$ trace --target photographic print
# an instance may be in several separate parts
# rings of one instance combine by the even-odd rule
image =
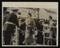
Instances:
[[[21,47],[26,46],[58,46],[58,2],[2,2],[2,46],[23,46]]]

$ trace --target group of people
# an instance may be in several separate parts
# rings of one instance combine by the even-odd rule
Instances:
[[[4,20],[3,20],[3,27],[4,29],[3,29],[3,37],[4,37],[4,41],[5,43],[4,43],[5,45],[13,45],[13,42],[15,42],[15,41],[11,41],[12,39],[11,38],[13,37],[14,38],[15,37],[15,34],[14,34],[16,30],[16,26],[17,26],[17,31],[19,34],[18,34],[19,35],[19,40],[18,40],[18,43],[19,45],[36,45],[36,44],[43,45],[44,44],[44,45],[48,45],[47,41],[49,40],[49,45],[56,45],[56,33],[57,32],[56,29],[58,29],[56,28],[57,23],[56,20],[53,20],[52,16],[49,16],[49,18],[48,19],[39,19],[39,18],[33,19],[31,13],[28,13],[28,17],[25,18],[17,18],[17,14],[16,14],[18,10],[12,10],[14,12],[10,14],[9,12],[4,13],[6,14],[6,18],[4,18]],[[49,35],[52,37],[52,39],[48,39],[49,38]],[[48,38],[44,38],[44,35],[47,36]],[[44,43],[44,40],[46,40],[45,43]],[[52,41],[52,44],[51,44],[51,41]],[[50,34],[51,34],[51,35]]]

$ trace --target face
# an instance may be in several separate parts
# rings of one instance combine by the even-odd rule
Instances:
[[[52,17],[49,17],[49,20],[52,20]]]
[[[22,13],[17,13],[17,17],[20,18],[21,14]]]

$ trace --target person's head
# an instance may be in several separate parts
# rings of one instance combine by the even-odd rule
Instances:
[[[18,9],[14,9],[12,10],[15,15],[18,11]]]
[[[17,18],[20,19],[21,17],[21,12],[17,12]]]
[[[49,20],[52,20],[52,16],[49,16]]]

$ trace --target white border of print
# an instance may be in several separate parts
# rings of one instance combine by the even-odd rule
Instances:
[[[3,7],[28,7],[41,8],[57,8],[57,21],[58,19],[58,2],[13,2],[15,3],[11,2],[2,2],[2,37],[3,35]],[[2,39],[2,47],[33,47],[31,46],[35,47],[38,46],[42,46],[46,47],[44,46],[49,47],[54,47],[58,46],[58,21],[57,22],[57,42],[56,40],[57,44],[57,45],[3,45],[3,36]]]

